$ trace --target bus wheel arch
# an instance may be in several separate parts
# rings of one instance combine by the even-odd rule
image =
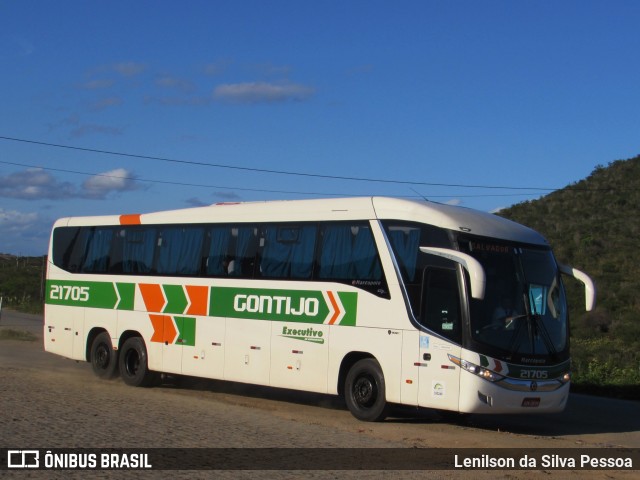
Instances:
[[[91,363],[92,369],[95,375],[103,379],[112,379],[118,375],[118,351],[113,349],[112,341],[109,333],[104,329],[95,328],[90,331],[87,340],[87,348],[86,355],[87,361]]]
[[[353,353],[345,357],[341,366],[339,385],[343,385],[340,392],[353,416],[362,421],[383,421],[387,414],[386,385],[382,368],[376,358],[368,354],[360,353]]]
[[[125,332],[120,339],[120,343],[118,359],[118,363],[120,374],[123,380],[127,385],[139,387],[144,387],[151,386],[154,382],[157,375],[148,368],[148,358],[146,345],[144,339],[136,332]]]

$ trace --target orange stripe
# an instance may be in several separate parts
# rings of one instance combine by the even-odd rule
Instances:
[[[159,342],[159,343],[163,342],[164,324],[164,315],[149,315],[153,328],[153,334],[150,340],[152,342]]]
[[[141,214],[128,214],[126,215],[120,215],[119,219],[121,225],[140,225],[141,223]]]
[[[139,286],[146,308],[147,312],[161,312],[166,302],[160,285],[156,284],[144,284],[140,283]]]
[[[199,286],[187,285],[186,287],[187,293],[191,303],[186,313],[190,315],[198,315],[203,316],[207,315],[208,287],[204,286]]]
[[[333,325],[339,316],[341,312],[335,299],[333,295],[333,292],[327,290],[327,294],[334,309],[334,314],[330,320],[328,324]]]
[[[177,331],[174,325],[173,321],[171,317],[164,315],[164,327],[163,338],[165,343],[172,344],[177,335]]]
[[[177,331],[173,323],[171,316],[165,315],[154,315],[150,314],[149,317],[151,321],[154,331],[150,341],[154,342],[172,344],[177,335]]]

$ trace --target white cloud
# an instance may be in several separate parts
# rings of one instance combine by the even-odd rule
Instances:
[[[131,191],[140,188],[131,171],[121,168],[98,174],[85,180],[80,188],[69,182],[61,182],[48,172],[39,168],[30,168],[24,171],[13,173],[4,177],[0,177],[0,197],[28,200],[62,200],[74,198],[102,199],[111,193]]]
[[[455,199],[448,200],[447,202],[444,202],[448,205],[457,206],[461,204],[462,204],[462,200],[460,199],[455,198]]]
[[[76,189],[71,183],[65,182],[58,182],[50,173],[38,168],[30,168],[24,171],[12,173],[4,177],[0,177],[0,197],[15,198],[26,200],[38,200],[42,199],[57,200],[71,198],[77,195]]]
[[[90,198],[105,198],[110,192],[122,192],[135,190],[139,188],[131,172],[122,168],[117,169],[95,175],[86,180],[82,185],[83,191],[83,196]]]
[[[290,101],[303,101],[311,97],[315,94],[315,89],[306,85],[287,83],[250,82],[248,83],[224,84],[216,87],[213,94],[216,99],[233,103],[251,104],[262,103],[276,103]]]
[[[7,210],[0,207],[0,229],[6,233],[11,233],[24,232],[39,219],[38,213],[34,212],[25,213],[14,210]]]
[[[4,233],[0,237],[0,252],[5,253],[10,253],[22,255],[41,255],[46,253],[48,241],[52,223],[50,219],[41,217],[37,212],[22,212],[14,210],[10,210],[0,207],[0,230]]]

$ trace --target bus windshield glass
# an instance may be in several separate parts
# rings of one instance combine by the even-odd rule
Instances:
[[[486,291],[484,300],[470,299],[470,329],[472,341],[488,353],[496,354],[500,352],[507,357],[555,358],[568,354],[568,327],[566,301],[557,266],[551,250],[497,242],[489,239],[460,238],[460,250],[473,256],[482,264],[486,275]]]

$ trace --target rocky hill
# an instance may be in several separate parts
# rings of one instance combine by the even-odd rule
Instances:
[[[597,166],[589,177],[537,200],[524,202],[500,211],[500,215],[531,227],[545,235],[552,245],[559,262],[569,264],[586,272],[596,281],[598,305],[594,312],[588,313],[583,311],[584,300],[580,285],[569,280],[565,281],[571,302],[572,340],[574,380],[583,385],[600,385],[603,389],[611,391],[640,391],[640,156],[631,159],[614,161],[607,166]]]

